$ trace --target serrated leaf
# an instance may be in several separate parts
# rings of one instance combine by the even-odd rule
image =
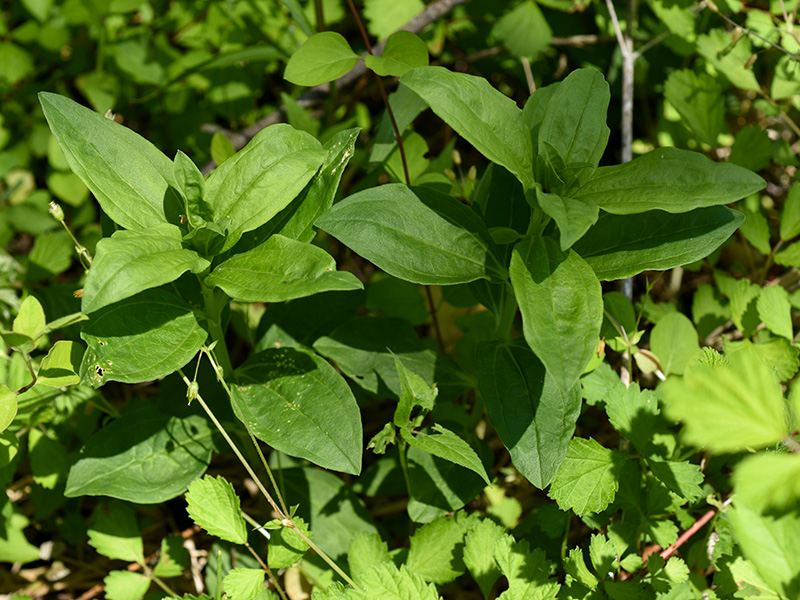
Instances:
[[[263,590],[265,578],[265,573],[262,569],[242,568],[235,568],[228,572],[223,581],[223,586],[226,596],[232,600],[252,600]]]
[[[527,345],[519,342],[515,343],[485,342],[477,346],[477,372],[479,388],[484,400],[489,420],[508,449],[514,465],[520,473],[538,488],[543,489],[551,482],[564,458],[580,412],[581,402],[578,383],[565,393]]]
[[[793,335],[793,327],[791,313],[792,308],[786,291],[781,285],[774,285],[762,288],[757,301],[757,309],[759,317],[765,324],[769,330],[778,335],[788,339],[792,341]]]
[[[621,454],[603,447],[593,439],[574,438],[570,443],[565,460],[562,464],[552,484],[548,495],[556,501],[562,510],[572,510],[578,515],[601,512],[613,501],[619,486],[619,476],[624,460]]]
[[[597,578],[591,573],[586,565],[582,550],[579,548],[573,548],[564,562],[564,567],[567,573],[583,585],[593,590],[596,588],[599,582]]]
[[[718,367],[700,367],[682,380],[670,378],[660,386],[669,418],[685,422],[683,433],[686,442],[699,446],[706,446],[714,452],[736,452],[749,447],[756,448],[770,445],[783,439],[787,432],[785,420],[783,395],[778,382],[765,364],[750,351],[743,350],[730,355],[730,364]]]
[[[747,337],[751,336],[760,321],[757,311],[757,301],[760,295],[761,288],[753,284],[749,281],[745,279],[736,281],[731,300],[732,319],[737,328]]]
[[[381,56],[368,55],[364,58],[366,66],[380,76],[401,76],[414,67],[428,66],[428,54],[426,44],[416,35],[407,31],[396,31],[387,40]]]
[[[494,557],[500,569],[509,581],[509,589],[500,596],[497,600],[524,600],[531,597],[543,600],[555,599],[560,587],[558,583],[549,580],[551,566],[547,560],[544,551],[538,547],[531,551],[527,540],[515,541],[513,537],[507,534],[501,537],[495,544]]]
[[[321,248],[276,234],[252,250],[234,255],[217,266],[205,280],[207,287],[219,287],[235,300],[243,302],[282,302],[326,291],[360,289],[364,286],[352,273],[336,270],[335,260]]]
[[[800,500],[800,456],[793,454],[766,453],[747,457],[734,468],[733,480],[737,497],[755,510],[763,513],[771,509],[786,510],[796,505]]]
[[[703,495],[701,486],[704,476],[698,465],[685,462],[664,461],[650,458],[646,461],[652,472],[669,490],[690,502],[695,501]]]
[[[651,435],[656,423],[656,419],[659,412],[656,394],[651,390],[641,390],[638,384],[634,383],[627,387],[618,380],[616,384],[606,392],[605,401],[605,408],[612,426],[629,439],[640,452],[644,452],[651,439]]]
[[[333,32],[323,32],[315,34],[306,40],[292,55],[287,64],[283,77],[296,85],[313,86],[328,82],[338,78],[350,71],[360,59],[353,51],[345,38],[340,34]]]
[[[609,576],[609,573],[613,573],[617,567],[619,558],[615,546],[605,535],[599,534],[593,534],[590,539],[589,550],[590,561],[596,573],[605,578]]]
[[[362,531],[356,534],[350,541],[348,548],[347,557],[350,575],[358,582],[362,573],[371,568],[391,560],[387,544],[377,533]]]
[[[485,469],[478,456],[468,443],[453,432],[436,423],[432,428],[433,433],[420,432],[415,435],[405,428],[400,429],[401,436],[408,444],[421,450],[459,465],[468,469],[479,475],[489,486],[490,482]]]
[[[512,254],[510,270],[511,280],[522,314],[524,337],[528,344],[544,365],[559,387],[566,392],[572,388],[591,359],[597,345],[603,316],[603,305],[600,284],[593,271],[575,251],[562,252],[556,242],[548,237],[535,240],[526,239],[517,244]]]
[[[421,407],[422,417],[433,409],[436,398],[438,394],[438,390],[435,385],[429,386],[421,376],[404,366],[398,357],[394,355],[394,360],[401,386],[401,391],[398,405],[393,417],[393,424],[400,428],[406,428],[415,424],[419,424],[417,418],[412,424],[410,420],[412,412],[415,407]]]
[[[140,563],[144,563],[143,544],[136,518],[134,509],[129,505],[116,502],[98,505],[95,511],[92,525],[88,529],[89,544],[100,554],[109,558]]]
[[[463,550],[465,535],[478,518],[459,511],[454,517],[441,517],[419,528],[410,538],[410,546],[406,566],[414,573],[427,581],[439,584],[448,583],[464,573]]]
[[[188,565],[188,550],[184,546],[184,538],[178,534],[170,534],[162,539],[160,552],[158,562],[153,570],[153,574],[158,577],[178,577]]]
[[[488,597],[494,584],[500,576],[501,572],[494,558],[494,550],[496,542],[504,535],[505,529],[490,519],[482,519],[466,534],[463,555],[463,559],[466,567],[486,598]]]
[[[206,475],[202,478],[194,480],[190,485],[186,495],[187,511],[194,522],[211,534],[224,540],[239,544],[247,542],[247,528],[241,513],[240,501],[231,484],[221,476],[215,477]]]
[[[379,598],[383,600],[441,600],[433,584],[427,584],[420,574],[404,565],[399,568],[390,563],[384,563],[365,572],[362,577],[364,592],[354,595],[354,600],[370,600]]]
[[[144,596],[150,586],[151,580],[146,576],[142,574],[128,571],[111,571],[103,580],[105,587],[105,597],[109,600],[138,600]]]

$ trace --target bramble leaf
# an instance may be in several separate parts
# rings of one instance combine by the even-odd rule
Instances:
[[[593,439],[574,438],[570,443],[565,460],[562,464],[550,488],[549,496],[554,499],[562,510],[572,509],[578,516],[602,511],[613,501],[619,486],[619,476],[624,460],[621,454],[603,447]]]

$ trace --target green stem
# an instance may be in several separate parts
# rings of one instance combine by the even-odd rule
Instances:
[[[216,344],[214,351],[222,371],[221,378],[230,376],[233,372],[233,368],[225,341],[225,333],[222,326],[221,319],[222,310],[225,306],[220,306],[214,293],[213,289],[208,288],[201,284],[202,293],[209,331],[212,339]]]
[[[408,445],[403,439],[398,437],[397,443],[401,468],[405,481],[409,497],[412,497],[412,487],[408,465],[407,458],[407,451]]]

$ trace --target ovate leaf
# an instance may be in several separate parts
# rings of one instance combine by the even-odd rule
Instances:
[[[464,562],[472,577],[477,583],[485,598],[489,596],[491,589],[501,574],[500,570],[494,558],[495,543],[504,535],[504,528],[490,519],[482,519],[466,534],[463,555]]]
[[[227,597],[231,600],[252,600],[256,598],[260,592],[264,589],[265,573],[264,569],[242,568],[236,568],[228,572],[223,581],[223,585]]]
[[[458,73],[454,73],[442,67],[421,67],[410,71],[402,77],[402,83],[427,102],[434,112],[491,161],[505,167],[516,176],[525,188],[533,188],[532,146],[527,129],[523,124],[520,111],[514,101],[495,89],[484,78]]]
[[[173,498],[184,492],[191,481],[204,473],[210,461],[212,447],[211,432],[205,419],[196,414],[182,418],[165,415],[149,403],[134,410],[128,410],[120,417],[98,431],[87,440],[69,474],[64,495],[70,497],[89,495],[103,495],[142,504],[160,503]]]
[[[86,279],[82,301],[82,311],[87,314],[151,288],[157,287],[175,280],[186,271],[197,273],[206,269],[210,263],[193,252],[182,247],[180,230],[174,225],[163,223],[144,230],[115,232],[111,237],[100,240],[97,244],[96,253]]]
[[[274,448],[289,455],[305,458],[325,468],[356,474],[361,471],[362,439],[361,419],[357,403],[345,381],[328,362],[316,355],[291,348],[273,348],[253,355],[234,373],[235,380],[231,386],[233,404],[239,418],[250,428],[254,435]]]
[[[205,191],[205,201],[214,213],[214,221],[218,223],[227,218],[230,224],[223,250],[231,248],[240,238],[242,234],[265,224],[297,196],[316,173],[326,154],[321,145],[312,135],[296,130],[287,124],[276,124],[262,130],[240,151],[217,168],[206,180]]]
[[[493,253],[494,245],[484,224],[471,210],[453,198],[424,187],[410,188],[401,184],[389,184],[360,192],[337,204],[316,221],[316,225],[338,239],[347,246],[393,276],[415,283],[446,285],[465,283],[479,279],[502,278],[505,270]]]
[[[222,289],[234,300],[246,302],[281,302],[307,296],[326,291],[360,289],[364,286],[352,273],[336,270],[335,260],[321,248],[276,234],[268,238],[266,242],[247,252],[237,254],[218,265],[205,280],[205,285]]]
[[[55,343],[41,363],[37,379],[37,384],[55,387],[75,385],[81,381],[79,373],[84,353],[84,349],[80,343],[66,340],[60,340]]]
[[[111,571],[103,580],[105,587],[105,597],[111,600],[139,600],[144,596],[148,589],[151,582],[150,578],[142,574],[128,571]]]
[[[570,198],[562,198],[555,194],[543,193],[537,187],[536,194],[536,199],[539,206],[546,214],[554,219],[559,228],[561,250],[565,251],[569,248],[585,234],[589,228],[597,222],[599,214],[596,204]]]
[[[477,355],[481,357],[477,364],[478,384],[485,403],[489,420],[510,453],[514,465],[520,473],[538,488],[543,489],[551,482],[566,455],[568,445],[574,431],[576,421],[580,413],[581,401],[579,384],[564,392],[536,356],[526,345],[519,343],[486,342],[478,346]]]
[[[665,83],[664,88],[665,97],[682,117],[682,122],[703,142],[711,146],[716,146],[718,136],[725,130],[725,103],[722,89],[717,80],[704,73],[696,74],[688,69],[672,71]]]
[[[659,210],[633,215],[616,215],[601,213],[597,222],[572,248],[586,260],[600,280],[613,280],[633,276],[645,270],[665,270],[691,263],[706,257],[724,243],[743,221],[744,217],[740,212],[724,207],[712,207],[679,214],[670,214]]]
[[[380,76],[401,76],[411,69],[428,65],[428,52],[425,43],[416,35],[407,31],[399,31],[392,34],[387,40],[381,56],[366,55],[365,60],[366,66]]]
[[[358,55],[354,53],[347,41],[342,35],[334,32],[322,32],[314,35],[307,39],[292,55],[287,64],[284,74],[284,78],[297,85],[314,86],[337,79],[352,69],[359,60]]]
[[[789,301],[788,294],[784,288],[779,285],[765,286],[761,291],[757,301],[757,309],[759,317],[765,324],[769,330],[778,335],[791,340],[793,337],[793,327],[791,313],[791,305]]]
[[[93,522],[88,531],[89,543],[100,554],[109,558],[140,563],[144,563],[143,544],[136,518],[134,509],[129,505],[116,502],[99,504],[94,512]]]
[[[672,373],[682,374],[686,366],[699,350],[698,334],[690,320],[682,314],[676,312],[662,317],[653,329],[650,336],[651,349],[658,359],[662,370],[665,375]]]
[[[550,488],[549,496],[554,499],[562,510],[572,509],[577,515],[581,515],[603,511],[614,500],[619,484],[619,476],[624,458],[620,453],[604,448],[593,439],[575,438],[570,443],[565,460],[562,464]]]
[[[152,289],[101,309],[92,314],[92,318],[84,325],[81,336],[88,346],[81,369],[82,378],[96,388],[108,381],[119,381],[127,383],[150,381],[170,374],[187,364],[205,342],[208,335],[198,322],[192,308],[177,296],[160,289]]]
[[[247,527],[241,513],[240,502],[231,484],[222,477],[207,476],[192,482],[186,495],[187,511],[194,522],[211,534],[224,540],[239,544],[247,542]]]
[[[0,384],[0,433],[2,433],[13,421],[17,413],[18,406],[17,403],[17,394],[13,392],[4,384]],[[0,467],[4,467],[3,461],[0,458]]]
[[[46,118],[72,171],[82,179],[97,199],[106,214],[125,229],[144,229],[169,221],[177,222],[181,204],[174,192],[173,165],[169,159],[146,140],[134,132],[62,96],[41,91],[39,98]]]
[[[591,358],[599,338],[603,307],[600,285],[593,271],[575,251],[562,252],[555,241],[548,237],[535,240],[526,239],[517,244],[512,255],[510,271],[512,283],[522,315],[525,340],[544,365],[562,391],[571,390]]]
[[[698,446],[705,446],[715,452],[736,452],[749,447],[758,448],[780,441],[787,433],[783,404],[783,396],[778,382],[768,368],[753,352],[743,350],[730,355],[730,364],[718,367],[701,367],[693,371],[683,379],[670,379],[661,386],[668,417],[685,422],[684,436],[687,441]]]
[[[672,213],[681,213],[697,208],[726,204],[740,199],[762,189],[766,184],[759,176],[739,166],[727,163],[716,163],[701,154],[673,148],[660,148],[622,165],[599,168],[590,181],[575,193],[574,197],[595,203],[606,212],[620,215],[641,213],[652,210],[661,210]]]

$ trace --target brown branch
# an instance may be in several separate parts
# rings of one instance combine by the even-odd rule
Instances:
[[[240,149],[261,130],[285,119],[285,108],[280,108],[263,117],[253,124],[238,132],[232,132],[214,124],[208,124],[201,126],[204,132],[213,134],[221,131],[229,138],[236,149]],[[437,0],[399,29],[415,33],[419,33],[427,26],[450,12],[459,5],[464,4],[470,0]],[[297,103],[305,109],[314,106],[323,100],[330,92],[331,86],[329,82],[308,89],[297,99]],[[367,73],[367,69],[363,61],[359,61],[353,69],[336,81],[336,86],[340,88],[348,86]],[[385,40],[374,46],[373,51],[377,54],[381,53],[385,44]],[[215,167],[214,163],[210,162],[203,167],[202,171],[205,175]]]

